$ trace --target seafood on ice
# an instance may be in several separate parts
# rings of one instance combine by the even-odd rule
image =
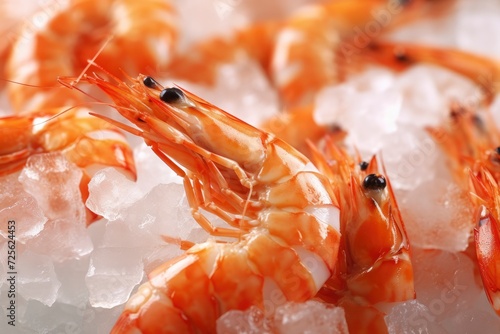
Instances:
[[[489,126],[500,120],[497,94],[499,39],[492,32],[499,30],[500,7],[495,1],[479,0],[390,2],[403,10],[396,16],[385,0],[315,2],[311,0],[277,1],[271,7],[278,11],[263,13],[258,2],[219,0],[212,2],[178,1],[144,1],[139,4],[123,1],[55,1],[45,23],[38,26],[33,39],[23,34],[1,53],[3,77],[16,83],[1,83],[10,105],[2,110],[0,145],[0,220],[16,222],[16,328],[23,332],[105,332],[144,327],[154,330],[162,323],[148,320],[167,313],[180,326],[229,333],[239,330],[259,332],[362,332],[363,326],[390,333],[426,331],[430,333],[500,332],[500,320],[488,301],[496,301],[495,255],[483,245],[495,243],[496,220],[495,147],[494,139],[476,165],[454,158],[426,129],[440,127],[447,119],[452,102],[480,112],[490,108]],[[363,223],[371,219],[390,228],[373,232],[384,245],[367,243],[358,233],[374,226]],[[0,255],[0,288],[2,300],[9,290],[6,255]],[[255,253],[270,248],[286,256],[264,274],[258,261],[272,258],[273,252]],[[315,46],[309,55],[296,47],[300,28]],[[313,195],[304,193],[307,182],[318,183],[322,200],[308,208]],[[1,225],[0,254],[7,254],[9,229]],[[181,298],[202,290],[206,299],[192,305]],[[282,217],[301,216],[295,228],[277,223]],[[95,143],[104,138],[114,142],[98,155]],[[165,89],[145,75],[153,76],[160,82],[176,81],[180,86]],[[316,168],[307,158],[266,132],[273,133],[311,158]],[[287,272],[299,273],[293,283],[301,289],[289,289]],[[331,34],[316,35],[316,27],[335,27]],[[364,325],[352,325],[355,311],[363,315]],[[379,257],[365,257],[369,247],[380,249]],[[83,71],[91,58],[103,67]],[[372,272],[384,271],[384,282],[369,277]],[[228,291],[244,287],[249,288],[233,299]],[[338,215],[338,229],[323,222]],[[57,75],[73,77],[61,80],[66,87],[55,87]],[[382,151],[385,168],[371,157]],[[113,97],[111,103],[95,89],[95,85]],[[317,157],[305,140],[307,136],[321,154]],[[253,260],[228,264],[242,254]],[[121,145],[125,159],[119,159],[114,144]],[[175,280],[190,274],[197,274],[198,280]],[[387,26],[380,21],[381,13],[390,13]],[[303,194],[304,202],[299,204],[292,188]],[[93,103],[74,87],[78,87],[98,101]],[[305,226],[327,231],[326,235],[315,234]],[[328,14],[328,8],[342,9],[342,15]],[[243,148],[249,141],[260,155]],[[120,117],[108,105],[117,108],[132,124]],[[324,135],[341,147],[325,145]],[[3,320],[0,331],[7,332],[12,328]],[[87,228],[89,209],[95,214]],[[180,308],[189,314],[189,319],[179,315]],[[232,123],[239,131],[228,135]],[[70,153],[82,143],[76,157]],[[221,118],[204,118],[204,112]],[[356,43],[368,35],[367,44]],[[292,2],[299,10],[291,15]],[[235,112],[234,118],[219,109]],[[463,170],[464,164],[472,168],[472,173]],[[3,319],[10,312],[2,307]],[[315,17],[324,20],[315,27]],[[200,131],[209,123],[211,131]],[[357,212],[354,207],[373,210]]]

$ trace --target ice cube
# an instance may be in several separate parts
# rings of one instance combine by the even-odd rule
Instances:
[[[35,300],[45,305],[50,306],[54,303],[57,297],[58,290],[60,289],[61,284],[56,275],[51,257],[34,253],[28,250],[23,253],[18,255],[16,263],[16,268],[18,273],[17,278],[17,286],[19,294],[27,300]]]
[[[182,184],[183,180],[176,174],[152,151],[151,147],[148,146],[143,142],[134,149],[134,159],[136,163],[137,173],[137,186],[141,191],[142,195],[148,193],[152,188],[158,184],[164,184],[175,183]]]
[[[140,254],[138,254],[134,248],[121,247],[123,248],[101,248],[94,250],[91,256],[89,267],[85,280],[89,293],[89,299],[90,303],[93,307],[112,308],[126,302],[135,286],[140,283],[143,277],[143,267]]]
[[[27,161],[26,165],[19,177],[19,181],[23,184],[24,189],[36,199],[44,214],[49,219],[59,219],[63,218],[75,220],[75,224],[85,223],[85,209],[82,199],[79,186],[82,175],[82,171],[77,166],[70,162],[59,152],[32,155]]]
[[[412,191],[424,182],[432,180],[436,177],[435,170],[439,163],[446,165],[438,146],[428,134],[421,129],[411,126],[406,125],[398,127],[398,131],[386,137],[383,144],[383,159],[389,175],[391,183],[396,190],[405,190]]]
[[[89,196],[86,203],[87,207],[94,212],[104,217],[109,220],[115,220],[119,217],[122,210],[139,199],[141,194],[136,184],[114,168],[106,168],[96,173],[91,180],[89,184]]]
[[[37,301],[29,301],[27,304],[26,311],[23,317],[19,321],[23,328],[30,329],[34,332],[41,333],[80,333],[83,321],[83,314],[79,309],[72,305],[57,303],[49,307]]]
[[[402,303],[400,303],[391,309],[390,313],[385,318],[389,334],[422,334],[447,333],[445,329],[440,326],[435,320],[435,318],[427,307],[416,300],[413,300]]]
[[[469,256],[463,253],[452,253],[440,250],[423,250],[413,247],[412,260],[414,271],[415,289],[417,296],[419,302],[423,304],[428,308],[433,319],[437,322],[441,323],[445,320],[468,310],[476,303],[481,293],[481,291],[475,276],[475,265]]]
[[[111,308],[97,308],[87,307],[84,311],[84,322],[83,327],[79,333],[85,334],[106,333],[110,333],[113,326],[123,310],[123,305],[121,305]]]
[[[14,233],[16,240],[23,243],[37,235],[42,230],[47,219],[44,215],[42,210],[33,196],[25,192],[21,184],[18,180],[18,174],[11,174],[0,178],[0,221],[4,222],[13,221],[16,223],[10,224],[15,227]],[[8,237],[8,223],[0,225],[0,235],[6,238]]]
[[[189,1],[175,2],[177,12],[179,16],[178,29],[183,32],[180,42],[180,48],[184,48],[189,44],[209,39],[215,36],[226,35],[237,27],[241,27],[247,23],[248,19],[239,9],[240,1],[228,0],[218,0],[207,2]],[[204,22],[200,25],[192,24],[194,22]]]
[[[481,1],[461,1],[462,5],[456,13],[457,26],[461,28],[456,30],[457,44],[460,49],[467,50],[472,50],[476,53],[487,56],[493,59],[498,59],[500,56],[500,39],[498,35],[493,32],[500,30],[500,7],[497,1]]]
[[[298,333],[318,333],[347,334],[349,333],[343,308],[339,307],[334,307],[315,301],[308,301],[304,303],[296,303],[290,302],[277,308],[274,318],[274,323],[276,330],[280,333],[285,333],[289,334]]]
[[[396,131],[397,127],[396,123],[401,109],[402,97],[400,93],[391,86],[392,77],[388,75],[377,78],[378,72],[374,70],[373,74],[365,74],[364,78],[368,81],[372,80],[373,83],[358,84],[357,80],[340,85],[325,88],[318,95],[316,101],[316,108],[314,114],[315,119],[318,124],[338,124],[344,129],[348,129],[348,136],[346,142],[350,147],[355,146],[363,153],[370,154],[376,153],[381,149],[384,137]],[[376,89],[371,89],[377,82],[382,82]]]
[[[421,128],[425,126],[437,125],[447,116],[450,104],[453,101],[469,105],[474,105],[480,101],[481,95],[477,86],[470,80],[458,74],[443,68],[426,64],[420,64],[409,69],[397,77],[394,83],[403,96],[402,111],[397,123],[408,124]]]
[[[477,302],[471,305],[466,309],[462,310],[443,322],[443,326],[447,329],[449,333],[478,333],[491,334],[500,333],[500,322],[497,315],[494,311],[487,299],[485,293],[481,291]]]
[[[216,325],[218,334],[237,334],[241,333],[252,334],[257,334],[264,333],[262,334],[272,333],[269,321],[264,316],[263,312],[255,306],[251,306],[250,308],[244,311],[236,310],[229,311],[222,315],[217,321]]]
[[[45,228],[37,237],[30,241],[29,247],[32,251],[49,256],[56,262],[61,262],[70,259],[77,259],[83,257],[92,251],[93,245],[85,225],[85,221],[80,221],[69,219],[58,219],[54,220],[50,220],[45,224]]]
[[[469,195],[450,180],[436,178],[436,179],[424,182],[415,189],[406,193],[400,197],[399,204],[408,234],[412,244],[421,248],[439,249],[451,251],[462,251],[467,248],[474,224],[470,204]]]
[[[127,208],[122,210],[119,220],[108,222],[103,239],[103,244],[107,247],[149,247],[165,243],[160,236],[167,235],[172,238],[185,239],[193,228],[198,226],[189,213],[189,207],[185,198],[183,185],[173,183],[171,184],[160,184],[156,186],[145,196]]]
[[[58,292],[57,299],[57,303],[60,303],[68,305],[74,305],[83,308],[87,303],[89,294],[85,284],[85,276],[88,270],[90,255],[77,259],[72,259],[61,262],[54,263],[54,268],[58,278],[61,283],[61,286]]]

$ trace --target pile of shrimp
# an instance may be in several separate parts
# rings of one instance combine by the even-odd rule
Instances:
[[[329,333],[450,333],[476,331],[493,334],[500,330],[499,277],[496,269],[500,262],[500,133],[494,123],[497,118],[500,64],[490,55],[449,45],[429,45],[425,38],[403,39],[438,24],[449,28],[472,1],[304,0],[265,3],[222,0],[207,2],[160,0],[71,0],[47,2],[20,16],[10,7],[1,8],[9,40],[0,45],[2,92],[7,102],[0,119],[0,218],[17,224],[17,237],[11,237],[6,225],[1,227],[1,293],[16,302],[15,328],[3,306],[2,332],[18,332],[207,333],[283,333],[311,331]],[[12,299],[6,259],[11,240],[15,239],[17,289]],[[426,83],[442,94],[426,105]],[[490,15],[500,19],[500,8],[484,0],[484,5],[498,10]],[[404,152],[407,145],[423,154],[415,160],[416,152]]]

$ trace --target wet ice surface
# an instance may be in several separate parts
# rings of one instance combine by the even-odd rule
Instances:
[[[298,303],[288,302],[281,306],[277,307],[273,317],[269,318],[264,317],[263,312],[256,307],[252,307],[245,311],[230,311],[226,313],[217,320],[217,333],[222,334],[235,334],[239,333],[258,334],[256,333],[306,334],[319,333],[344,334],[348,333],[347,325],[343,309],[339,307],[328,306],[324,304],[314,301],[308,301],[304,303]]]
[[[93,177],[88,206],[105,218],[87,228],[83,224],[83,207],[78,199],[78,171],[57,155],[51,155],[50,171],[38,164],[47,157],[34,157],[25,171],[0,178],[0,218],[2,222],[15,216],[19,263],[17,310],[19,333],[104,333],[110,330],[123,308],[123,303],[150,271],[163,262],[182,253],[176,244],[166,244],[160,235],[167,235],[173,240],[187,239],[198,242],[206,241],[207,235],[191,218],[180,179],[142,142],[134,150],[138,173],[138,183],[132,182],[113,169],[102,170]],[[450,102],[454,100],[473,106],[477,101],[479,91],[471,82],[445,70],[430,66],[420,65],[400,74],[374,67],[350,79],[348,84],[327,88],[318,99],[317,119],[323,123],[337,122],[350,130],[348,144],[356,145],[364,156],[381,151],[403,212],[414,253],[416,287],[418,299],[397,305],[387,317],[390,333],[500,333],[500,321],[491,309],[480,286],[474,261],[458,251],[465,250],[471,232],[470,213],[465,209],[464,194],[453,187],[443,155],[424,130],[424,126],[439,124],[446,116]],[[496,0],[470,1],[461,0],[458,9],[446,20],[413,24],[394,33],[395,39],[451,46],[500,58],[499,26],[500,6]],[[276,93],[254,64],[242,62],[221,67],[216,87],[211,88],[186,86],[206,99],[256,125],[279,109]],[[183,2],[181,10],[182,24],[191,41],[227,31],[246,22],[239,10],[249,11],[250,2],[224,0],[200,4],[192,0]],[[305,320],[309,329],[314,329],[309,316],[336,317],[342,323],[341,309],[326,309],[316,304],[307,304],[307,309],[292,308],[281,313],[277,326],[287,334],[290,327],[301,330]],[[227,313],[218,323],[222,332],[246,328],[249,332],[265,332],[263,316],[255,311]],[[4,255],[0,259],[0,299],[5,301],[7,272]],[[5,226],[0,227],[0,252],[6,255]],[[500,98],[492,106],[494,117],[500,125]],[[190,24],[209,16],[214,24]],[[8,333],[11,328],[1,321],[0,333]],[[259,17],[272,14],[256,9],[252,15]],[[281,15],[280,2],[273,2],[277,16]],[[4,320],[6,310],[2,307],[0,317]]]
[[[417,300],[408,301],[395,306],[385,318],[390,334],[430,333],[497,333],[500,329],[500,323],[497,316],[492,309],[481,290],[479,274],[475,265],[469,256],[463,253],[454,253],[436,250],[425,250],[414,248],[413,260],[415,275],[415,288],[417,295]]]

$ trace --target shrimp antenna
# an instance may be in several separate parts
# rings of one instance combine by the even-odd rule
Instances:
[[[103,44],[96,53],[92,59],[88,60],[88,63],[77,78],[77,79],[71,82],[69,86],[74,86],[79,83],[81,79],[92,65],[96,65],[95,61],[109,43],[114,37],[113,35],[110,35],[104,42]]]
[[[60,88],[62,87],[58,85],[50,86],[41,85],[29,84],[23,83],[12,80],[7,79],[3,78],[0,78],[0,81],[2,81],[10,83],[21,86],[33,88],[39,88],[37,89],[44,88],[42,89],[48,88],[52,88],[50,89],[56,88]]]

